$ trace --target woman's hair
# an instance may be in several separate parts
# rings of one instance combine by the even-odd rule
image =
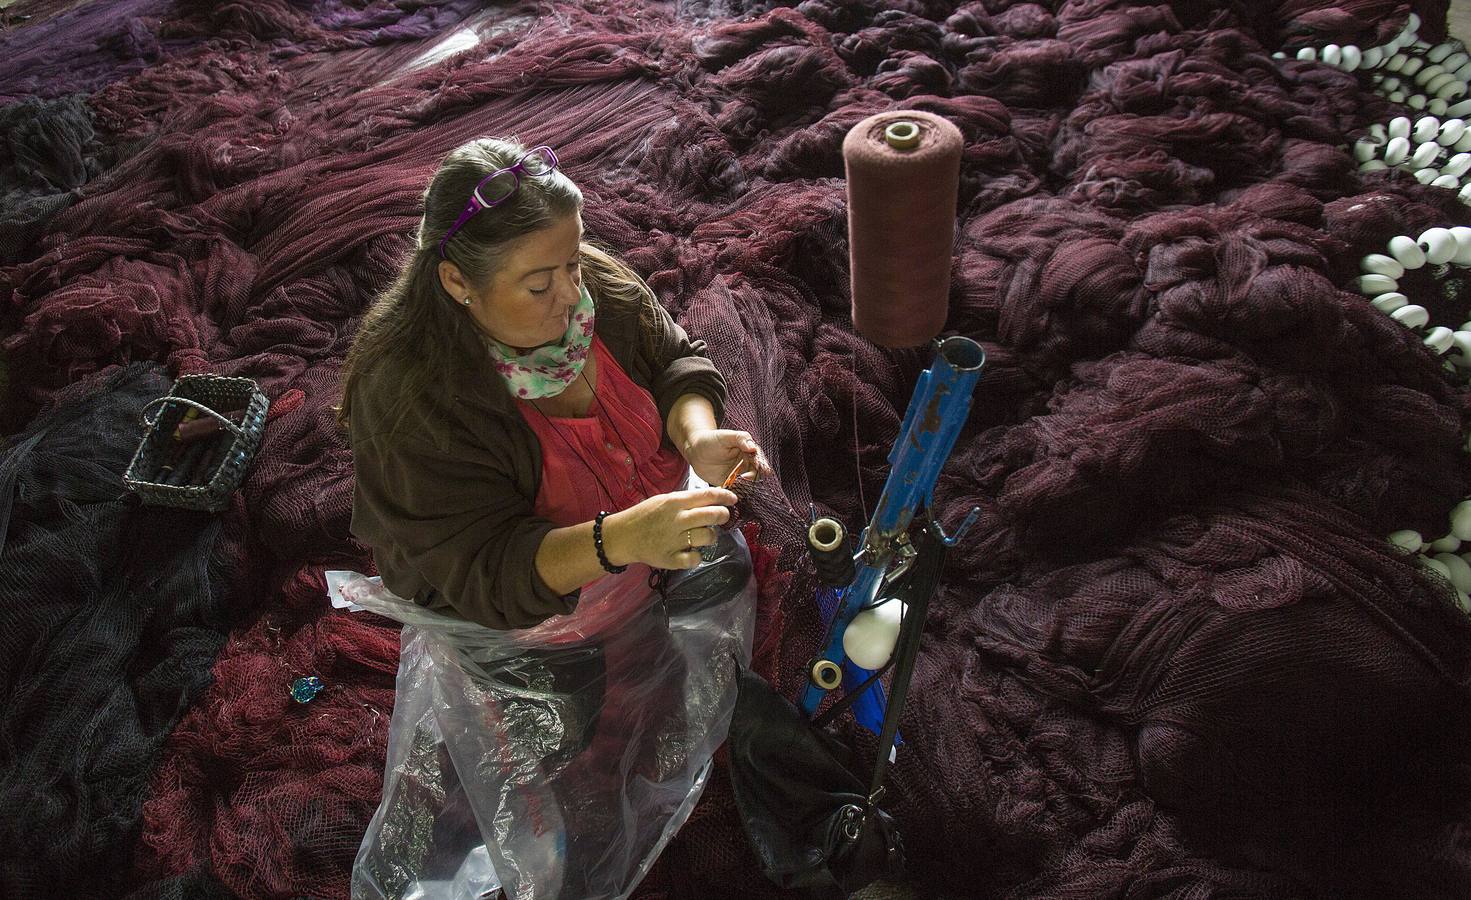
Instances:
[[[395,427],[418,399],[441,396],[453,373],[479,361],[454,358],[462,346],[462,330],[478,328],[469,312],[442,287],[438,272],[440,240],[455,222],[481,180],[495,170],[511,166],[529,150],[516,141],[485,138],[466,143],[447,154],[425,192],[415,248],[394,282],[375,299],[355,336],[345,364],[342,402],[337,410],[339,423],[347,428],[353,412],[355,396],[371,368],[390,360],[400,379],[394,390],[396,397],[385,422],[375,423],[373,431]],[[521,176],[519,189],[504,203],[475,213],[446,245],[446,255],[472,285],[485,286],[500,271],[516,241],[581,211],[584,199],[578,187],[558,169],[545,176]],[[608,252],[585,241],[579,246],[582,280],[599,308],[638,309],[646,341],[654,322],[654,294],[636,272]]]

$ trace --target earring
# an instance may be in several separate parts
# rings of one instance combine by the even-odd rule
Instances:
[[[467,296],[460,302],[466,306],[470,306],[472,302],[471,297]]]

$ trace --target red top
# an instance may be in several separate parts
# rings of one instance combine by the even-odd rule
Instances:
[[[676,450],[662,444],[664,426],[651,394],[631,380],[596,334],[591,349],[596,358],[598,376],[593,400],[587,417],[548,417],[525,401],[517,403],[522,415],[538,438],[541,447],[542,473],[534,512],[563,528],[591,520],[602,510],[616,513],[654,495],[684,488],[688,475],[688,465]]]

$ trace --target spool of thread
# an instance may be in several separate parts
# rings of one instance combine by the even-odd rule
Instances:
[[[198,468],[209,447],[206,443],[200,442],[192,445],[181,454],[164,483],[179,486],[187,486],[192,484],[194,475]]]
[[[954,241],[962,136],[958,128],[942,117],[920,110],[883,112],[859,122],[846,135],[843,145],[847,186],[852,307],[855,331],[873,343],[892,348],[913,348],[927,343],[941,332],[949,313],[949,291]]]
[[[848,543],[846,531],[843,525],[834,518],[823,517],[810,524],[807,537],[809,550],[813,558],[819,582],[826,586],[837,588],[845,587],[853,582],[855,567]]]
[[[174,440],[184,443],[188,443],[208,437],[224,429],[220,421],[212,416],[207,416],[188,421],[181,422],[173,434]],[[228,419],[237,425],[241,423],[244,415],[244,410],[237,410],[222,414]]]
[[[230,435],[224,435],[214,440],[211,447],[206,453],[198,468],[193,474],[194,482],[200,485],[208,485],[235,445]]]

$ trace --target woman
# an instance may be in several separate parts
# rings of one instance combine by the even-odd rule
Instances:
[[[630,268],[583,240],[581,191],[557,168],[554,152],[484,138],[450,152],[428,188],[417,249],[401,275],[368,313],[348,356],[341,416],[350,436],[357,475],[352,531],[372,548],[384,584],[396,594],[494,628],[523,628],[574,610],[582,586],[636,561],[665,570],[695,568],[738,497],[721,487],[682,491],[689,469],[710,485],[720,485],[739,462],[749,460],[748,480],[770,470],[749,433],[718,428],[726,394],[722,377]]]
[[[435,720],[452,762],[440,782],[445,800],[436,821],[469,820],[512,824],[482,839],[510,896],[613,897],[632,887],[696,797],[726,708],[709,698],[728,693],[729,678],[714,670],[743,630],[696,618],[739,594],[751,603],[749,556],[737,531],[721,529],[738,497],[722,486],[683,490],[690,473],[717,486],[740,467],[749,481],[771,471],[748,432],[718,428],[726,393],[721,375],[629,267],[583,240],[581,191],[560,171],[554,151],[483,138],[450,152],[428,186],[414,256],[365,318],[348,357],[341,414],[352,445],[357,476],[352,531],[372,549],[385,588],[402,599],[507,633],[506,639],[457,636],[454,671],[438,673]],[[653,604],[645,581],[620,594],[640,602],[608,605],[611,588],[578,614],[583,588],[638,563],[679,574],[661,581],[662,600]],[[387,850],[375,833],[396,800],[385,783],[385,799],[359,857],[365,896],[390,896],[377,864],[423,842],[408,839]],[[474,855],[474,837],[441,841],[449,868],[422,852],[411,865],[420,879],[459,878]],[[407,658],[399,686],[410,669],[436,653]]]

